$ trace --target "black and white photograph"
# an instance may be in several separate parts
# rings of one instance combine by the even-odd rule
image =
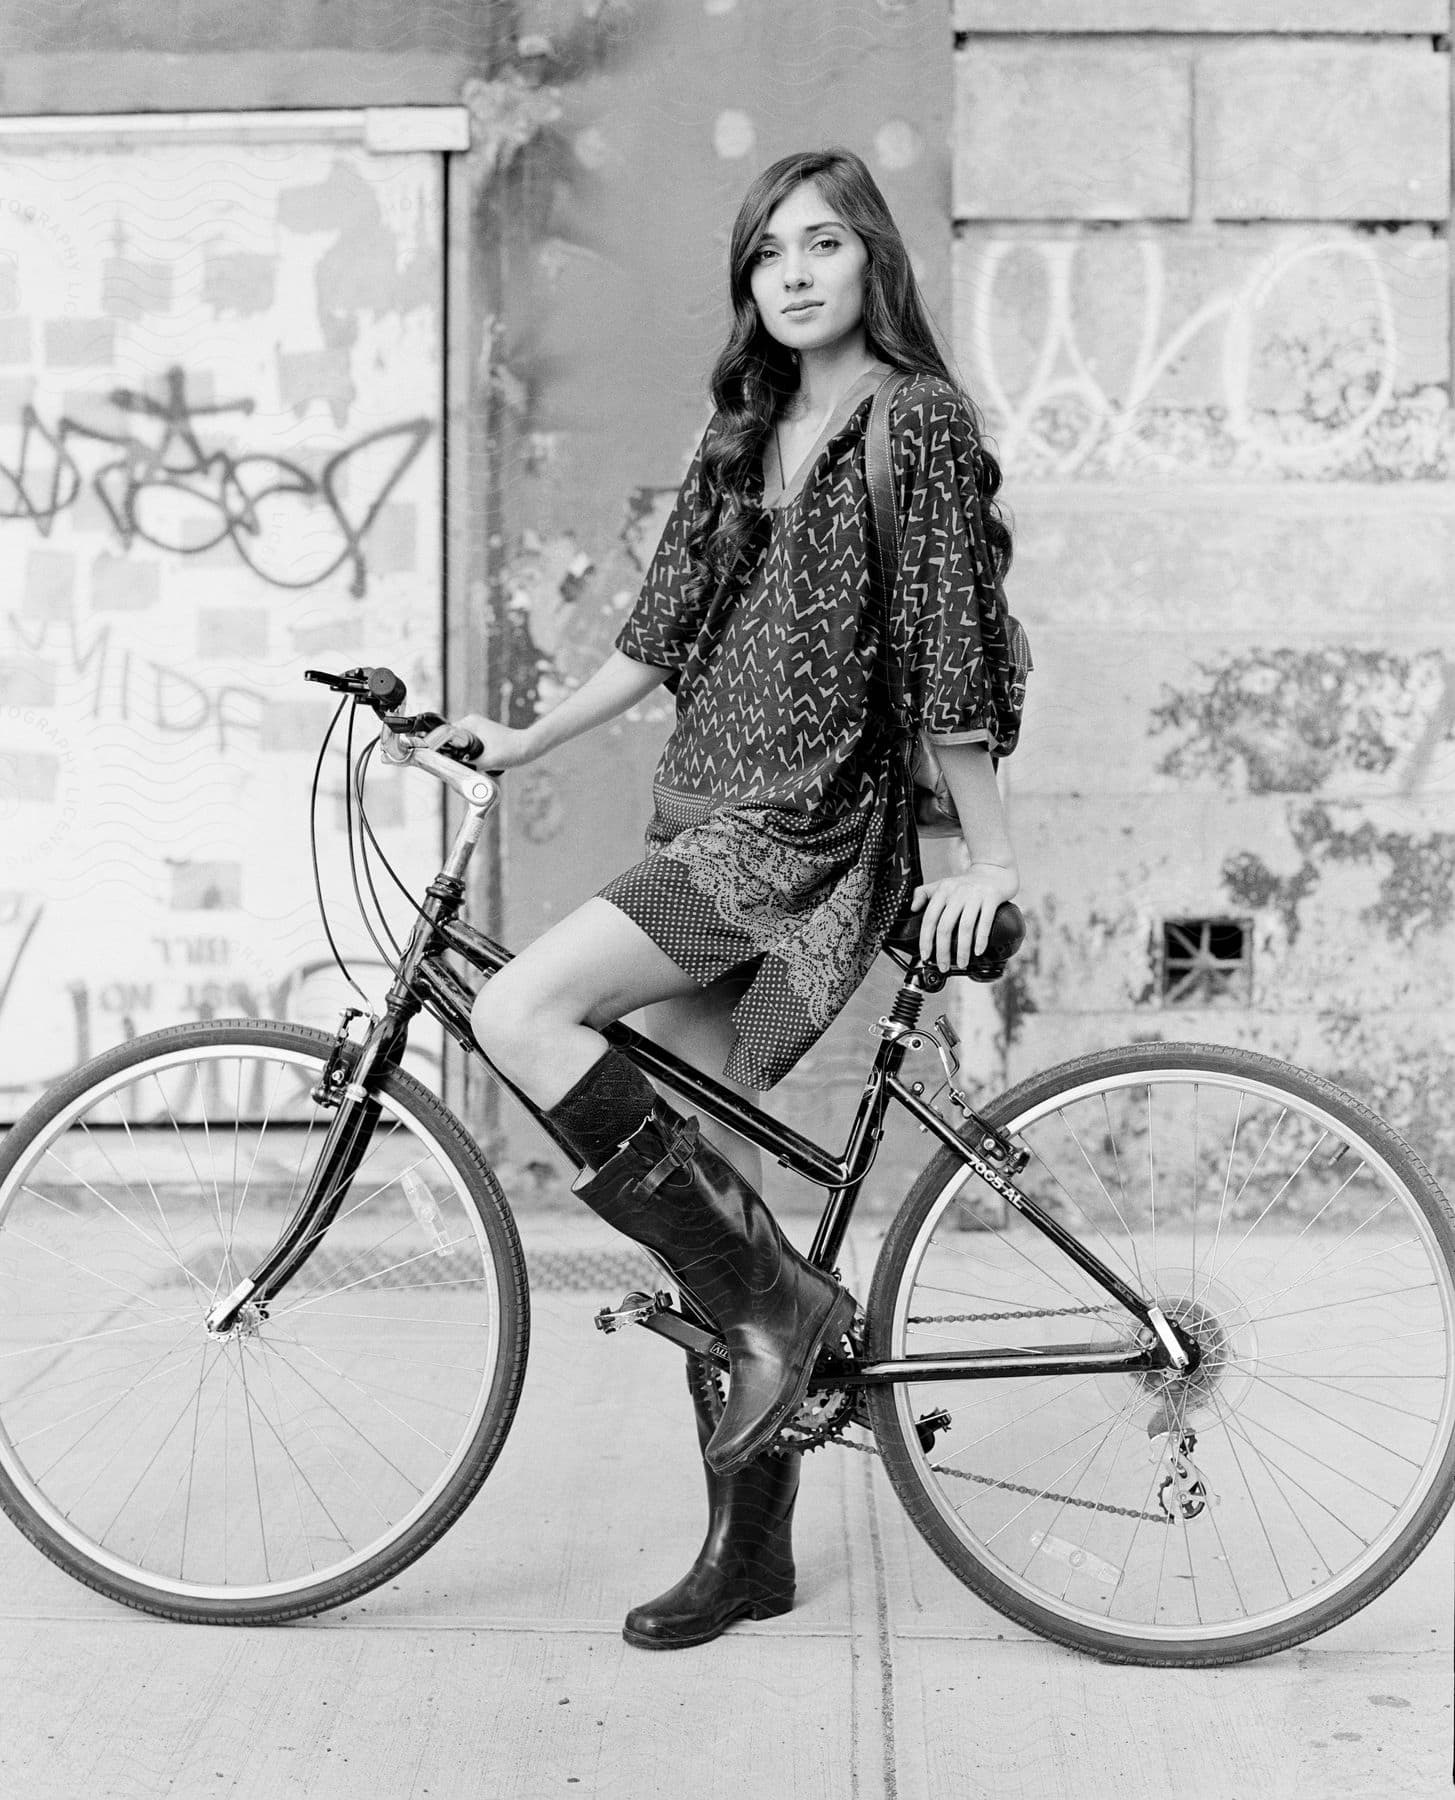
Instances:
[[[1452,318],[1452,0],[97,0],[0,5],[0,1800],[1163,1800],[1420,1800],[1455,1788],[1455,328]]]

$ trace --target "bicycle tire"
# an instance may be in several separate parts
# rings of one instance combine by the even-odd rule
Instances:
[[[330,1231],[265,1313],[218,1340],[202,1324],[207,1310],[276,1240],[331,1116],[310,1099],[334,1040],[300,1025],[244,1019],[177,1026],[137,1038],[85,1062],[30,1107],[0,1148],[0,1506],[34,1545],[76,1579],[124,1604],[177,1621],[274,1624],[340,1606],[396,1576],[445,1533],[486,1480],[509,1430],[521,1390],[530,1330],[525,1265],[514,1223],[493,1172],[457,1118],[411,1075],[391,1068],[377,1085],[382,1116]]]
[[[1164,1381],[1124,1374],[1046,1377],[873,1389],[868,1406],[888,1476],[919,1533],[954,1574],[995,1609],[1040,1635],[1111,1662],[1215,1667],[1289,1648],[1351,1617],[1405,1571],[1432,1537],[1455,1497],[1455,1228],[1449,1204],[1414,1152],[1359,1101],[1318,1076],[1245,1049],[1149,1043],[1085,1056],[1029,1078],[983,1109],[983,1117],[1033,1153],[1016,1185],[1055,1212],[1124,1277],[1150,1286],[1167,1314],[1192,1329],[1207,1353],[1200,1374]],[[886,1233],[867,1306],[871,1357],[1047,1341],[1138,1342],[1136,1321],[986,1189],[945,1146],[922,1172]],[[951,1415],[948,1430],[923,1411],[926,1397]],[[1157,1180],[1164,1181],[1159,1245]]]

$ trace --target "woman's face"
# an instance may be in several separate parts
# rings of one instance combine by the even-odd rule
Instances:
[[[838,217],[811,180],[793,189],[769,217],[765,233],[751,257],[750,288],[764,327],[776,341],[798,352],[836,347],[852,333],[862,334],[864,285],[869,256],[861,238]]]

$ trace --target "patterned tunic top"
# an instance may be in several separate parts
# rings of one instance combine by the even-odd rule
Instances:
[[[702,986],[747,965],[753,976],[733,1015],[738,1037],[724,1074],[754,1088],[774,1086],[822,1034],[859,984],[910,893],[912,860],[902,769],[875,676],[883,626],[869,578],[863,440],[873,394],[888,371],[879,366],[853,384],[785,489],[766,503],[752,565],[732,589],[689,603],[685,539],[700,500],[700,444],[617,647],[636,660],[668,670],[678,718],[657,770],[645,858],[601,890]],[[970,411],[948,382],[917,374],[897,394],[890,419],[902,553],[891,606],[892,667],[907,693],[910,714],[935,742],[988,743],[1000,755],[1014,747],[1014,726],[997,709],[982,642],[982,600],[962,499],[972,494],[976,439]]]

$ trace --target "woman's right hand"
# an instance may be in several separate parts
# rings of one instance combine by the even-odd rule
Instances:
[[[420,741],[425,748],[437,749],[446,744],[459,740],[459,733],[472,732],[483,746],[482,752],[475,760],[475,766],[489,771],[517,766],[531,759],[529,735],[525,730],[513,728],[478,714],[459,714],[450,724],[439,727],[425,735]]]

